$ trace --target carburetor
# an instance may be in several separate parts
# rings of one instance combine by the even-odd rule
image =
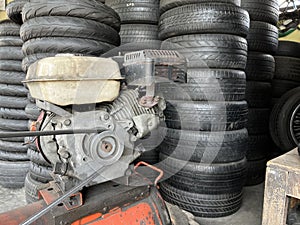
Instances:
[[[37,98],[37,106],[43,110],[38,121],[39,131],[61,131],[59,135],[41,136],[37,138],[38,147],[46,160],[54,166],[52,175],[63,191],[67,191],[97,171],[100,172],[89,185],[99,184],[107,181],[131,176],[130,164],[141,154],[142,148],[135,146],[135,142],[157,128],[164,117],[163,111],[166,106],[164,99],[159,96],[155,96],[155,79],[148,79],[155,76],[155,69],[149,73],[149,69],[155,67],[155,61],[152,60],[152,67],[147,66],[144,70],[137,70],[141,73],[147,74],[148,82],[141,84],[129,76],[130,80],[121,75],[119,65],[112,59],[66,55],[41,59],[30,67],[25,81],[33,98]],[[73,130],[74,134],[64,134],[64,130]],[[132,60],[130,66],[130,71],[134,71],[132,65]],[[126,55],[125,57],[125,72],[126,70]],[[138,74],[139,79],[144,74]],[[143,85],[146,91],[141,91]]]

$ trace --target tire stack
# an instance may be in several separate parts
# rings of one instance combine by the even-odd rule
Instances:
[[[271,82],[274,75],[275,65],[274,57],[272,55],[277,51],[278,43],[278,31],[276,25],[279,13],[279,6],[277,0],[242,0],[240,5],[249,12],[251,22],[249,33],[247,38],[248,44],[248,60],[246,70],[247,82],[246,97],[249,107],[248,125],[249,139],[247,158],[248,162],[247,164],[248,168],[246,185],[255,185],[264,181],[267,158],[271,151],[272,145],[268,130],[270,113],[271,95]]]
[[[19,36],[20,29],[20,25],[8,20],[7,20],[0,23],[0,128],[1,132],[26,131],[27,129],[28,119],[25,112],[25,108],[27,101],[27,89],[23,86],[22,81],[26,78],[21,66],[23,57],[22,50],[22,45],[23,43]],[[24,180],[29,168],[29,160],[27,156],[27,147],[23,145],[24,141],[23,138],[0,138],[0,185],[7,188],[20,188],[24,186]]]
[[[23,68],[25,72],[31,64],[40,59],[53,56],[60,53],[68,53],[81,55],[98,56],[115,47],[120,45],[120,38],[118,33],[120,28],[120,18],[111,8],[96,0],[77,0],[73,1],[63,0],[54,0],[52,1],[42,0],[25,3],[23,10],[23,23],[20,34],[23,41],[24,41],[23,50],[25,57],[23,61]]]
[[[272,110],[270,121],[270,131],[273,141],[278,149],[278,153],[281,154],[291,150],[296,147],[299,142],[298,126],[299,110],[297,108],[299,104],[299,94],[297,94],[297,89],[299,92],[300,80],[300,43],[288,41],[279,41],[279,47],[275,57],[276,64],[275,77],[272,84],[273,94],[273,101],[274,106]]]
[[[161,0],[160,11],[159,36],[162,41],[162,49],[176,50],[188,59],[187,84],[160,83],[158,89],[167,100],[166,119],[166,135],[163,143],[159,146],[161,165],[168,179],[161,183],[161,192],[164,199],[200,217],[223,217],[234,213],[240,208],[242,200],[242,193],[246,168],[246,151],[248,135],[246,128],[248,108],[245,99],[246,77],[244,70],[247,62],[247,46],[246,37],[248,32],[250,19],[248,13],[238,6],[238,1],[230,0],[206,1]]]
[[[160,42],[158,38],[158,31],[159,9],[159,0],[122,0],[124,1],[116,0],[106,0],[105,4],[109,6],[115,10],[119,15],[121,19],[121,28],[120,30],[121,46],[113,51],[112,50],[109,54],[104,56],[108,56],[123,54],[128,52],[141,50],[148,49],[160,49]]]

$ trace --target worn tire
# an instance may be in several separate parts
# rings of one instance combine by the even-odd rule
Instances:
[[[270,114],[270,109],[268,108],[249,108],[248,121],[247,129],[248,129],[249,134],[263,134],[268,133],[269,122]]]
[[[23,41],[19,38],[21,37],[15,36],[0,36],[0,47],[22,47],[23,43]],[[1,28],[1,24],[0,26]]]
[[[93,55],[98,56],[111,49],[115,47],[115,46],[106,43],[93,40],[83,39],[77,38],[55,37],[50,38],[42,38],[32,39],[24,43],[22,49],[25,55],[30,55],[40,53],[77,53],[85,55]]]
[[[248,55],[247,65],[245,70],[246,74],[247,80],[258,81],[264,81],[269,82],[273,79],[275,70],[275,60],[273,56],[272,55],[256,52],[249,52]]]
[[[16,109],[4,108],[0,108],[0,118],[7,119],[24,120],[28,119],[28,118],[24,110],[25,109]]]
[[[248,11],[250,16],[250,19],[254,21],[261,21],[269,23],[276,25],[278,21],[279,17],[279,5],[277,0],[242,0],[241,3],[241,7]]]
[[[29,161],[25,161],[13,162],[0,160],[0,184],[2,187],[9,188],[20,188],[24,186],[24,183],[26,175],[29,169]]]
[[[22,19],[22,15],[21,15],[23,7],[27,1],[28,0],[15,0],[11,2],[6,6],[6,12],[8,17],[14,22],[18,24],[22,24],[23,23]]]
[[[121,42],[122,46],[123,44],[141,42],[146,42],[149,40],[158,40],[158,27],[157,25],[143,24],[122,24],[120,32]]]
[[[28,92],[28,90],[22,85],[16,85],[6,84],[0,83],[0,95],[9,96],[22,97],[26,97]]]
[[[164,154],[172,157],[177,159],[189,161],[193,162],[212,163],[224,163],[238,161],[244,158],[246,154],[247,148],[248,133],[246,129],[238,130],[234,131],[220,132],[202,132],[182,130],[167,129],[166,135],[162,144],[158,148],[159,151]]]
[[[0,105],[5,108],[22,109],[24,109],[26,107],[27,103],[27,98],[25,97],[20,97],[4,96],[0,96]]]
[[[160,185],[160,191],[163,198],[167,201],[180,207],[181,209],[186,210],[192,213],[196,216],[203,217],[211,218],[222,217],[230,215],[238,211],[241,206],[242,202],[242,192],[225,194],[219,195],[210,195],[193,193],[181,190],[171,185],[166,182],[162,182]]]
[[[177,129],[189,130],[202,131],[224,131],[237,130],[245,128],[247,121],[248,107],[246,101],[228,102],[194,102],[171,100],[167,102],[167,107],[163,114],[165,114],[167,127]]]
[[[27,161],[29,160],[26,151],[25,153],[23,152],[17,152],[5,151],[1,149],[0,150],[0,160],[9,161],[14,161],[12,162],[19,161]]]
[[[245,37],[247,36],[249,28],[249,23],[250,19],[248,13],[244,10],[239,7],[232,5],[228,4],[216,3],[202,3],[196,4],[185,5],[178,7],[172,9],[162,14],[160,18],[159,29],[159,36],[162,41],[170,37],[188,34],[203,33],[211,33],[228,34],[239,35]],[[194,23],[190,23],[191,20]]]
[[[44,183],[37,181],[31,177],[30,173],[31,172],[27,173],[25,180],[25,195],[27,203],[29,203],[29,204],[37,201],[40,200],[39,197],[39,191],[47,188],[48,186],[49,188],[49,183]]]
[[[160,0],[160,12],[161,14],[173,8],[178,7],[184,5],[198,3],[204,3],[211,2],[208,0]],[[233,5],[239,6],[241,5],[241,1],[239,0],[214,0],[214,2],[230,4],[235,4]]]
[[[103,4],[96,0],[71,0],[73,1],[65,0],[50,0],[52,1],[45,0],[41,0],[36,2],[30,2],[26,4],[23,9],[23,21],[25,22],[30,19],[37,17],[52,16],[65,16],[82,18],[96,21],[108,25],[112,27],[118,31],[120,30],[120,18],[116,12],[109,7]]]
[[[53,179],[50,174],[52,172],[52,168],[51,167],[47,167],[36,164],[32,162],[30,164],[30,168],[29,170],[32,178],[36,180],[41,182],[46,183],[52,180],[54,180]]]
[[[107,5],[116,11],[119,15],[121,19],[122,24],[134,23],[151,24],[156,24],[158,23],[159,15],[159,1],[157,0],[109,0],[111,1],[106,1],[106,5]]]
[[[20,25],[17,24],[11,21],[4,21],[6,22],[1,22],[0,25],[0,36],[14,36],[19,37],[20,31]]]
[[[42,155],[38,150],[34,150],[30,148],[28,148],[27,153],[27,155],[31,162],[33,162],[35,164],[42,165],[40,166],[49,167],[50,169],[51,165],[52,164],[50,164],[44,159]]]
[[[266,166],[267,160],[265,159],[261,159],[263,160],[252,161],[248,161],[247,163],[246,182],[246,186],[252,186],[257,185],[264,182],[265,178],[266,170]]]
[[[251,21],[250,26],[249,33],[247,37],[249,51],[255,51],[262,52],[270,54],[275,54],[277,50],[278,46],[278,28],[275,26],[268,23],[257,21]]]
[[[291,150],[296,147],[298,143],[295,143],[291,132],[290,125],[291,118],[294,111],[300,103],[300,86],[290,91],[283,95],[275,105],[272,110],[270,118],[270,133],[272,138],[274,142],[279,148],[282,152],[286,152]]]
[[[18,72],[22,72],[22,68],[21,61],[13,60],[0,60],[0,71],[5,71]]]
[[[246,159],[236,162],[227,163],[221,164],[209,164],[189,162],[172,158],[165,155],[161,153],[160,156],[161,161],[160,164],[167,176],[171,176],[167,182],[173,186],[179,189],[189,192],[203,194],[225,194],[232,193],[241,192],[243,188],[246,169]]]
[[[258,108],[268,108],[270,105],[271,100],[271,96],[272,88],[270,83],[264,82],[248,81],[246,85],[246,99],[248,103],[249,107]]]
[[[16,47],[11,46],[7,47],[0,47],[0,60],[22,60],[24,56],[23,55],[21,47]]]
[[[282,56],[275,56],[276,66],[275,75],[275,79],[287,80],[292,81],[300,82],[300,59],[298,58]]]
[[[156,89],[160,96],[164,97],[167,100],[181,100],[204,101],[240,101],[245,99],[246,80],[246,76],[243,71],[235,70],[211,69],[196,69],[189,69],[187,72],[187,84],[182,84],[174,82],[168,82],[160,83],[156,84]]]
[[[25,142],[14,142],[4,141],[0,140],[0,149],[5,151],[12,152],[26,153],[27,151],[27,146],[23,144]]]
[[[75,38],[90,39],[99,41],[111,44],[116,46],[120,45],[120,37],[117,31],[106,24],[100,23],[96,21],[73,17],[67,16],[49,16],[47,17],[39,17],[33,18],[25,22],[22,26],[20,30],[20,35],[23,41],[27,41],[31,39],[47,37],[64,37]]]
[[[0,70],[0,78],[1,82],[8,84],[12,84],[14,85],[21,84],[24,79],[25,81],[26,74],[22,72],[6,71]]]
[[[37,120],[37,119],[41,113],[40,109],[35,105],[37,104],[34,104],[30,103],[29,105],[28,103],[25,109],[26,114],[28,118],[28,119],[33,120]]]
[[[177,51],[187,58],[188,64],[188,68],[197,68],[240,69],[244,70],[246,66],[247,60],[247,42],[244,38],[237,36],[233,35],[219,34],[195,34],[193,35],[185,35],[177,37],[170,38],[166,40],[162,43],[161,49],[166,50],[175,50]]]
[[[274,79],[272,81],[272,97],[277,98],[279,98],[291,90],[300,86],[300,82],[299,81],[295,82],[297,81],[284,80]]]
[[[300,58],[300,43],[291,41],[279,41],[279,43],[276,55],[279,56],[284,56],[291,57]]]
[[[257,135],[249,135],[248,142],[248,148],[247,152],[246,157],[248,161],[252,161],[266,159],[267,157],[271,152],[272,147],[272,143],[270,138],[268,134],[259,134]]]
[[[20,120],[6,119],[0,118],[0,129],[4,130],[21,131],[27,131],[27,128],[28,120]]]

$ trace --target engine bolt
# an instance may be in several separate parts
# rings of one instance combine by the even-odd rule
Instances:
[[[113,150],[113,148],[112,144],[107,142],[103,142],[101,145],[102,152],[103,151],[109,153]]]
[[[105,119],[103,120],[109,120],[109,118],[110,118],[108,114],[105,114],[103,118]]]
[[[71,124],[71,120],[69,119],[67,120],[65,120],[64,123],[65,126],[70,126]]]

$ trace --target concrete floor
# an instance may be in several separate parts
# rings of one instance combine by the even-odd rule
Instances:
[[[238,212],[233,215],[226,217],[214,219],[196,218],[196,221],[202,225],[261,225],[262,210],[263,200],[263,196],[264,184],[259,185],[251,187],[246,187],[244,190],[244,199],[243,204],[241,208]],[[20,206],[26,205],[24,190],[24,188],[22,189],[14,190],[2,188],[0,186],[0,213],[5,212]]]

